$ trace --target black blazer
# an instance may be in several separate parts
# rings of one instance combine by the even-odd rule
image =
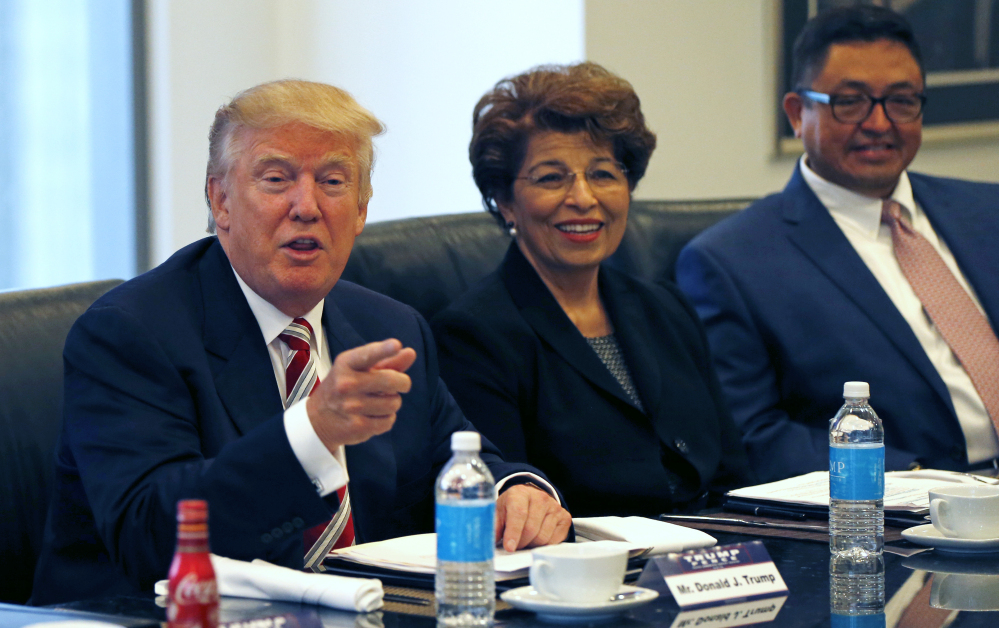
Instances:
[[[526,461],[543,470],[564,494],[573,515],[654,514],[694,505],[709,488],[720,490],[747,482],[748,468],[738,433],[726,408],[716,376],[712,370],[704,334],[696,314],[674,285],[664,287],[646,284],[605,266],[599,270],[599,289],[645,412],[640,411],[583,337],[514,242],[500,267],[432,320],[438,344],[442,377],[471,421],[513,461]]]
[[[122,285],[98,300],[74,325],[66,342],[64,427],[57,453],[56,486],[34,589],[33,603],[44,604],[148,589],[166,574],[175,543],[175,501],[195,497],[209,499],[211,546],[214,553],[244,560],[258,558],[300,569],[303,561],[302,530],[331,518],[336,498],[320,498],[292,451],[283,427],[282,399],[263,337],[220,244],[208,237],[179,251],[161,266]],[[450,433],[472,428],[438,378],[434,344],[426,322],[412,308],[345,281],[339,281],[325,300],[323,319],[331,354],[391,336],[416,349],[418,359],[407,372],[413,380],[392,430],[346,449],[356,535],[359,543],[433,530],[433,483],[450,454]],[[483,457],[497,478],[531,468],[502,462],[492,444],[483,441]]]

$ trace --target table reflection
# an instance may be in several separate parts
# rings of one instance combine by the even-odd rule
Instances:
[[[994,556],[981,557],[965,556],[928,551],[909,557],[903,561],[903,565],[911,569],[927,572],[931,575],[929,597],[929,605],[939,609],[965,611],[978,611],[999,610],[999,560]]]
[[[829,564],[830,625],[835,628],[882,628],[886,625],[885,612],[885,564],[883,555],[860,551],[830,556]]]

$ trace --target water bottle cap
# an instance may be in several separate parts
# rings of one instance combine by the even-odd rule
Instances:
[[[479,451],[481,448],[481,439],[479,433],[472,431],[461,431],[452,433],[451,442],[452,451]]]
[[[844,382],[843,396],[847,398],[870,398],[870,393],[869,384],[866,382]]]

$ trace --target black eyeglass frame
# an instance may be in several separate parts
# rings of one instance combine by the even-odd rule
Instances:
[[[925,93],[917,93],[912,95],[919,101],[919,110],[914,116],[908,119],[897,120],[888,110],[887,104],[890,99],[897,98],[900,94],[891,94],[878,98],[865,94],[858,94],[869,101],[869,108],[863,116],[855,120],[843,120],[836,113],[836,101],[841,95],[823,93],[808,89],[800,89],[795,92],[801,96],[818,103],[829,105],[834,119],[845,124],[858,124],[868,119],[876,106],[880,104],[888,120],[894,123],[904,123],[913,122],[922,116],[927,99]]]

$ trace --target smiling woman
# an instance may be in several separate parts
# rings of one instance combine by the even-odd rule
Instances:
[[[673,284],[654,287],[601,265],[619,246],[625,231],[632,191],[644,174],[657,140],[645,124],[637,95],[629,84],[596,64],[542,67],[502,81],[479,101],[473,116],[473,136],[469,151],[474,176],[486,207],[515,238],[500,268],[434,319],[442,376],[470,420],[512,460],[527,461],[545,471],[565,495],[573,515],[650,514],[703,506],[710,491],[720,491],[745,481],[748,472],[739,438],[722,399],[697,317]]]

